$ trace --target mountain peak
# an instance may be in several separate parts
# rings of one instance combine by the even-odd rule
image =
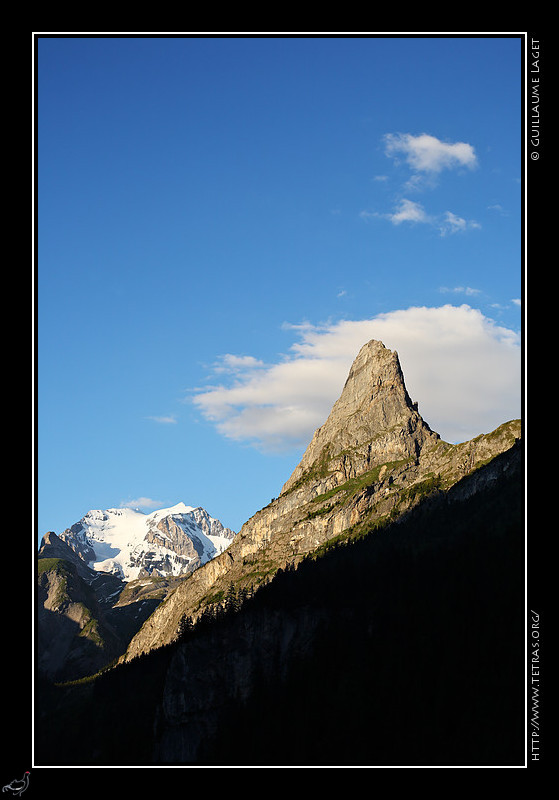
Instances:
[[[184,502],[180,501],[174,505],[166,508],[159,509],[148,514],[149,519],[154,519],[162,517],[183,514],[189,514],[196,510],[196,507],[186,505]]]
[[[426,442],[435,443],[439,438],[422,419],[407,392],[397,352],[389,350],[381,341],[371,340],[361,348],[351,367],[341,395],[334,405],[327,420],[315,433],[300,463],[282,489],[282,493],[289,491],[306,475],[312,472],[319,473],[328,463],[330,472],[335,471],[335,464],[331,464],[332,460],[347,456],[350,461],[357,461],[355,468],[359,471],[370,469],[379,464],[406,458],[417,458]],[[350,477],[347,472],[348,458],[343,458],[346,467],[341,474],[343,481]]]
[[[180,502],[172,507],[158,510],[148,515],[130,508],[115,508],[103,510],[90,510],[77,522],[58,536],[50,533],[43,537],[41,551],[55,547],[73,553],[77,559],[95,571],[112,573],[127,581],[146,575],[176,576],[189,573],[227,548],[235,535],[233,531],[224,527],[220,521],[211,517],[203,507],[192,507]]]
[[[181,501],[165,510],[170,514],[179,513],[188,513],[194,510],[196,507],[191,506],[187,506],[184,502]]]

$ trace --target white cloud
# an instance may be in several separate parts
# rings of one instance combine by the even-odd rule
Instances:
[[[438,176],[444,170],[460,168],[474,169],[478,163],[474,148],[466,142],[445,142],[425,132],[417,136],[407,133],[389,133],[384,135],[385,155],[398,163],[401,159],[410,168],[412,173],[402,187],[402,194],[436,187]],[[381,216],[398,226],[401,222],[426,223],[437,228],[441,237],[481,227],[476,221],[466,219],[450,211],[435,215],[429,214],[421,204],[404,197],[392,213],[382,214],[371,212],[360,212],[363,218]]]
[[[481,226],[473,220],[468,221],[460,217],[449,211],[446,211],[444,217],[439,221],[438,225],[441,236],[463,232],[469,229],[475,228],[479,229]]]
[[[458,287],[440,287],[439,291],[442,293],[462,293],[471,296],[479,294],[481,290],[470,287],[456,286]]]
[[[169,415],[165,416],[150,416],[146,418],[161,424],[176,424],[177,420],[175,416]]]
[[[343,320],[332,324],[318,326],[309,324],[287,326],[298,335],[299,341],[292,345],[290,354],[258,370],[237,371],[233,385],[219,385],[197,390],[192,401],[225,437],[269,451],[277,451],[306,446],[317,427],[325,421],[333,404],[340,394],[352,363],[362,345],[373,338],[398,351],[410,396],[417,402],[425,421],[447,441],[462,441],[492,430],[504,421],[520,416],[520,340],[514,331],[498,326],[479,311],[467,305],[439,307],[416,307],[390,312],[360,321]]]
[[[391,214],[387,214],[386,216],[393,224],[397,225],[405,221],[409,222],[430,223],[431,219],[426,213],[423,207],[418,203],[404,198],[400,202],[399,206],[396,211]]]
[[[264,362],[260,361],[252,356],[239,356],[231,354],[226,354],[219,357],[219,362],[212,367],[215,373],[235,373],[240,372],[245,373],[247,370],[258,369],[265,366]]]
[[[431,135],[424,133],[417,136],[408,133],[406,134],[386,134],[384,138],[385,146],[385,154],[389,157],[396,157],[401,153],[406,162],[414,171],[432,174],[440,173],[444,169],[460,167],[474,168],[477,164],[477,158],[473,147],[469,144],[464,142],[446,143]]]
[[[471,229],[478,229],[482,226],[474,220],[466,220],[447,210],[443,215],[429,215],[423,206],[418,202],[403,198],[392,213],[381,214],[376,212],[361,211],[360,216],[364,219],[379,217],[387,219],[395,225],[399,225],[404,222],[411,223],[420,223],[430,225],[439,231],[440,237],[464,232]]]
[[[130,508],[134,509],[139,508],[160,508],[161,504],[160,502],[147,497],[140,497],[133,500],[121,502],[120,507],[123,508]]]

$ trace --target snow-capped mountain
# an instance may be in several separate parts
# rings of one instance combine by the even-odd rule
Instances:
[[[59,535],[90,568],[97,571],[113,573],[126,581],[149,575],[174,576],[190,573],[225,550],[234,538],[235,533],[210,516],[203,508],[188,506],[181,502],[174,506],[145,514],[137,510],[122,508],[89,511],[82,519]]]

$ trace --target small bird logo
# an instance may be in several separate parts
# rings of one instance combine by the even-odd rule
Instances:
[[[2,791],[10,791],[14,796],[18,796],[22,794],[22,792],[26,790],[29,784],[29,778],[30,772],[26,771],[23,776],[21,780],[15,780],[10,783],[3,786]]]

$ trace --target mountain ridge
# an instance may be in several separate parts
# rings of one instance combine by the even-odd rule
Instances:
[[[286,566],[295,566],[309,553],[337,537],[353,535],[356,528],[381,525],[396,518],[432,492],[447,490],[461,479],[514,445],[521,437],[520,420],[512,420],[467,442],[456,444],[446,443],[425,423],[407,392],[397,352],[388,350],[381,341],[372,340],[362,347],[353,364],[341,394],[324,425],[317,429],[302,458],[278,496],[245,523],[227,550],[197,570],[178,586],[146,621],[131,642],[121,660],[128,661],[175,640],[183,615],[196,620],[210,604],[220,602],[231,582],[241,589],[261,585]]]

